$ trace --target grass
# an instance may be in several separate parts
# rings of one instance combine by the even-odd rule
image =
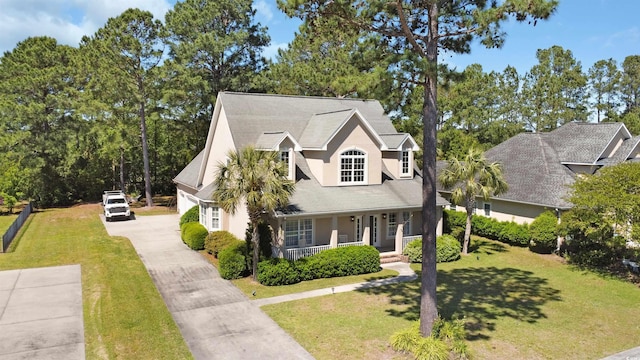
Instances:
[[[534,254],[526,250],[475,237],[473,244],[474,253],[456,262],[438,265],[438,296],[439,312],[444,318],[464,317],[468,334],[468,345],[476,359],[513,358],[542,359],[596,359],[640,345],[640,289],[632,284],[571,268],[555,256]],[[261,307],[317,359],[349,358],[356,359],[403,358],[389,349],[388,344],[391,335],[419,318],[420,281],[410,282]],[[412,265],[419,271],[419,265]]]
[[[394,277],[398,275],[397,271],[387,269],[383,269],[378,272],[374,273],[350,276],[320,279],[305,281],[296,284],[281,286],[265,286],[252,280],[251,276],[243,278],[232,280],[232,283],[251,299],[259,299],[307,291],[363,282],[368,281]],[[204,250],[200,252],[214,265],[218,268],[218,260]]]
[[[188,359],[192,357],[177,327],[145,268],[128,239],[108,236],[98,216],[101,211],[100,205],[83,205],[70,208],[45,210],[33,214],[22,233],[14,242],[18,242],[14,253],[0,254],[0,270],[77,264],[81,265],[86,358],[91,359]]]
[[[0,215],[0,235],[4,234],[18,216],[18,214],[8,214],[4,215]]]

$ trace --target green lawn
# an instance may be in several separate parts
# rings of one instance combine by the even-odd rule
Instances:
[[[464,317],[467,325],[469,345],[475,359],[596,359],[640,345],[640,289],[632,284],[573,269],[554,256],[533,254],[526,249],[512,247],[483,239],[476,239],[473,244],[475,252],[459,261],[438,266],[438,297],[439,311],[443,317]],[[407,327],[413,321],[419,318],[419,281],[261,307],[267,313],[318,359],[350,358],[357,359],[404,358],[393,353],[388,346],[388,338],[396,331]]]
[[[82,271],[82,284],[86,354],[87,359],[188,359],[192,357],[177,327],[145,268],[128,239],[120,237],[109,237],[98,216],[101,211],[100,205],[84,205],[65,209],[55,209],[36,212],[27,223],[14,253],[0,254],[0,270],[73,264],[80,264]]]
[[[6,231],[8,229],[18,216],[18,214],[14,214],[10,215],[6,214],[8,215],[0,215],[0,235],[4,234]]]

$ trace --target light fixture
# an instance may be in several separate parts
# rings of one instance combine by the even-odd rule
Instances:
[[[351,216],[350,219],[352,222],[355,221],[355,216]]]
[[[387,214],[385,213],[383,213],[382,216],[383,219],[386,219],[387,218]]]

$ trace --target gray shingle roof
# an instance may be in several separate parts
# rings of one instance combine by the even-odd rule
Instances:
[[[239,148],[255,143],[263,132],[287,131],[296,139],[300,139],[311,118],[315,115],[357,109],[378,134],[397,132],[378,101],[372,100],[291,96],[224,92],[219,94],[218,100],[222,102],[229,124],[235,145]]]
[[[404,209],[420,209],[422,205],[421,188],[422,178],[416,174],[413,180],[398,180],[385,173],[385,181],[380,185],[345,186],[341,187],[322,187],[312,175],[301,153],[297,153],[296,158],[298,179],[294,193],[291,198],[289,207],[280,215],[314,215],[338,213],[352,213],[381,210]],[[437,206],[443,206],[449,203],[443,198],[438,195]]]
[[[176,183],[182,184],[193,188],[197,190],[198,184],[198,178],[200,167],[204,157],[204,148],[173,180]]]
[[[569,123],[549,133],[522,133],[511,138],[487,151],[485,155],[489,161],[499,162],[502,166],[505,179],[509,186],[509,191],[495,198],[511,201],[534,204],[548,207],[566,209],[572,206],[567,200],[570,193],[570,185],[574,183],[576,176],[565,164],[578,164],[611,165],[625,161],[638,144],[639,139],[627,138],[610,158],[599,159],[607,147],[620,131],[624,137],[628,137],[628,132],[622,123],[602,123],[598,124],[582,123]],[[441,169],[447,163],[439,162],[437,167]]]
[[[300,137],[299,143],[305,148],[319,148],[326,144],[330,139],[353,114],[354,109],[346,109],[333,112],[312,115]]]

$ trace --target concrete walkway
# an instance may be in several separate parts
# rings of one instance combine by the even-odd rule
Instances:
[[[69,265],[65,266],[0,271],[0,359],[63,359],[76,360],[85,359],[84,330],[80,265]]]
[[[191,250],[181,242],[178,225],[179,219],[178,215],[163,215],[161,216],[140,216],[135,220],[127,221],[103,222],[109,234],[113,236],[123,236],[129,238],[156,285],[195,359],[313,359],[313,357],[231,283],[221,278],[216,268],[197,252]]]

